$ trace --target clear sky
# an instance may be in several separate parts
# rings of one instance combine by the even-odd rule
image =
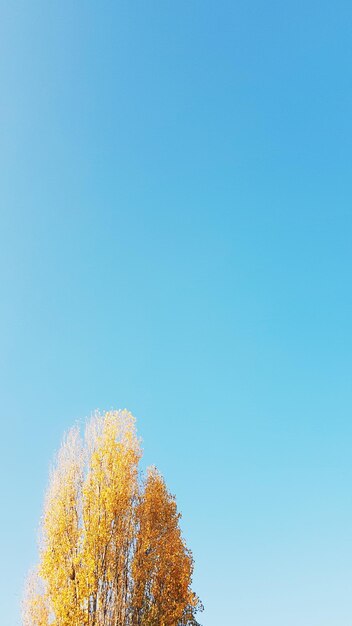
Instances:
[[[145,463],[155,463],[166,477],[183,513],[183,529],[196,561],[194,586],[207,607],[201,619],[204,626],[350,626],[352,622],[352,422],[351,418],[352,120],[352,7],[348,1],[152,0],[82,2],[25,0],[0,3],[0,210],[0,256],[1,290],[0,324],[1,436],[0,597],[2,626],[18,626],[22,584],[27,569],[36,559],[36,535],[49,464],[65,429],[95,409],[128,408],[136,415],[145,451]]]

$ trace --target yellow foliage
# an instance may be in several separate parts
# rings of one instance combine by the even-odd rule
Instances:
[[[96,413],[88,423],[83,443],[76,428],[69,431],[56,458],[45,503],[42,527],[42,541],[38,572],[30,578],[24,603],[23,626],[167,626],[196,625],[195,614],[200,605],[198,598],[190,589],[194,561],[182,538],[175,499],[168,491],[164,481],[156,469],[150,469],[144,482],[139,481],[138,468],[141,452],[133,417],[128,411],[113,411],[102,414]]]

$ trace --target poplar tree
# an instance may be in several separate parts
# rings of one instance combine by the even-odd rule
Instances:
[[[42,516],[38,566],[29,574],[23,605],[23,626],[197,626],[196,613],[203,608],[198,597],[192,590],[193,557],[182,536],[179,523],[180,517],[174,496],[170,494],[162,477],[155,468],[150,468],[145,478],[141,480],[138,467],[141,456],[140,442],[137,436],[134,417],[128,411],[112,411],[102,414],[96,413],[88,423],[82,441],[78,427],[71,429],[65,436],[52,468]]]

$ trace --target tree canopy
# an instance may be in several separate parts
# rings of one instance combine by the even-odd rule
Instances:
[[[134,417],[127,411],[112,411],[101,414],[97,412],[87,424],[83,439],[78,428],[73,428],[66,434],[51,471],[42,520],[38,567],[29,574],[23,606],[23,626],[197,626],[196,614],[202,607],[199,599],[191,588],[193,557],[182,536],[179,524],[180,517],[174,496],[170,494],[164,480],[156,468],[150,468],[142,478],[138,468],[141,455],[140,441],[137,437]]]

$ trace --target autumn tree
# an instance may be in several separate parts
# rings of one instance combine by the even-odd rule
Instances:
[[[155,468],[148,469],[145,479],[141,478],[138,468],[141,452],[133,417],[128,411],[113,411],[102,414],[96,413],[89,422],[82,441],[78,428],[71,429],[65,437],[52,469],[42,517],[39,566],[29,575],[23,606],[23,626],[197,626],[196,614],[202,607],[198,598],[191,588],[193,558],[182,537],[175,498],[170,494],[162,477]]]

